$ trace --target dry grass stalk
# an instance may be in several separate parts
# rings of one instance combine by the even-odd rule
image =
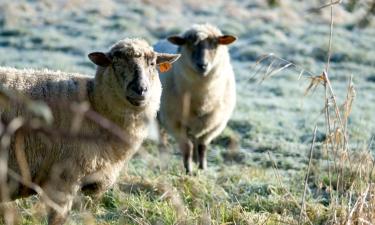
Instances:
[[[284,182],[282,181],[276,161],[271,157],[271,154],[268,150],[267,152],[269,158],[272,162],[272,167],[275,174],[275,176],[280,186],[287,194],[285,197],[289,197],[297,208],[299,208],[300,212],[304,210],[303,209],[302,207],[295,198],[294,196],[288,189],[284,184]],[[306,216],[307,222],[311,225],[313,225],[312,224],[311,220],[307,217]],[[284,221],[279,221],[284,223],[286,222]]]
[[[309,161],[305,178],[304,186],[304,190],[301,202],[301,208],[299,217],[298,224],[301,224],[302,220],[302,217],[306,218],[307,216],[305,205],[305,201],[308,184],[308,180],[310,172],[310,168],[311,168],[313,152],[315,145],[317,129],[317,126],[315,126],[313,133],[313,138],[312,143],[310,148]]]
[[[326,134],[327,138],[324,147],[332,154],[333,166],[333,171],[329,170],[330,187],[332,191],[332,181],[333,175],[337,177],[336,186],[338,193],[335,198],[331,198],[333,209],[333,214],[330,221],[334,224],[370,224],[374,216],[374,210],[373,205],[369,202],[374,199],[369,193],[373,192],[371,176],[372,178],[373,170],[368,171],[368,165],[373,165],[373,158],[369,153],[365,153],[363,157],[359,157],[355,152],[350,151],[349,142],[348,120],[350,115],[354,99],[356,95],[352,79],[352,77],[349,79],[346,97],[340,111],[340,108],[329,78],[328,73],[330,62],[333,28],[333,6],[336,2],[331,1],[331,17],[330,30],[329,47],[326,68],[321,77],[325,90],[325,106],[326,128]],[[351,201],[347,207],[344,198],[346,197],[349,185],[349,199],[352,199],[354,193],[357,197],[354,205],[351,209]],[[361,191],[353,186],[360,186],[360,182],[367,182],[367,186],[365,190]],[[340,209],[348,208],[347,215],[338,217]]]
[[[170,202],[175,211],[178,218],[179,224],[185,224],[188,215],[191,214],[189,209],[185,205],[179,193],[174,187],[164,180],[154,180],[154,181],[137,177],[128,177],[127,181],[131,184],[124,184],[126,183],[119,184],[120,190],[126,193],[128,192],[141,191],[150,191],[157,195],[159,195],[158,200],[166,200]]]
[[[319,10],[330,6],[331,10],[331,16],[327,60],[326,66],[322,74],[315,76],[311,73],[307,71],[311,76],[308,76],[310,83],[305,91],[305,95],[315,90],[319,86],[324,87],[324,110],[326,130],[326,139],[323,144],[323,148],[327,154],[328,173],[329,183],[327,189],[329,192],[331,201],[330,206],[332,212],[326,224],[371,224],[375,219],[373,187],[374,160],[369,151],[361,153],[351,150],[349,143],[349,138],[348,121],[356,94],[353,82],[353,77],[351,76],[348,82],[346,98],[341,106],[339,104],[330,80],[328,70],[329,72],[332,51],[333,29],[334,20],[333,15],[333,6],[341,3],[341,1],[331,1],[331,2],[316,9]],[[291,66],[300,69],[299,79],[304,74],[304,69],[286,60],[277,57],[271,53],[260,57],[256,64],[257,69],[253,77],[260,71],[266,67],[262,66],[258,67],[264,60],[272,59],[261,78],[261,82],[277,72]],[[300,224],[304,213],[304,206],[306,190],[306,177],[305,179],[305,190],[302,197],[302,203],[299,222]],[[279,69],[274,69],[275,65],[280,66],[274,60],[280,60],[287,64]],[[372,146],[373,137],[368,145]],[[305,173],[309,174],[310,165]],[[281,180],[275,171],[279,183]],[[363,182],[367,184],[363,190]],[[274,163],[274,170],[278,169]],[[352,207],[352,201],[356,202]]]
[[[268,53],[258,57],[253,69],[255,72],[251,75],[249,79],[254,79],[259,73],[260,75],[259,82],[260,83],[269,78],[275,75],[288,68],[295,68],[299,73],[298,80],[306,73],[310,74],[304,77],[310,78],[314,77],[313,73],[294,63],[288,60],[275,55],[274,53]],[[270,62],[267,67],[264,63],[268,61],[269,59],[271,61]],[[261,71],[265,71],[265,72],[260,74]]]
[[[310,81],[311,80],[309,85],[306,89],[304,94],[305,96],[310,92],[314,92],[319,85],[323,85],[323,87],[326,82],[325,78],[323,74],[320,75],[316,76],[314,76],[310,77]]]

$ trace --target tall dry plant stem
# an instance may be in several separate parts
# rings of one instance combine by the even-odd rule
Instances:
[[[308,184],[308,180],[310,172],[312,162],[313,152],[315,145],[317,130],[317,126],[315,126],[313,133],[313,138],[312,143],[310,148],[309,161],[306,174],[305,176],[304,189],[303,196],[302,196],[300,213],[299,217],[298,224],[301,224],[303,217],[307,216],[306,215],[305,203],[306,195]]]

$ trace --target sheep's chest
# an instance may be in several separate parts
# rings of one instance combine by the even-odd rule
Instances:
[[[90,160],[86,161],[84,166],[86,171],[86,175],[81,179],[81,190],[84,194],[94,196],[100,195],[103,192],[110,188],[115,182],[120,172],[124,165],[131,157],[134,152],[134,148],[122,143],[114,143],[103,146],[96,146],[96,148],[100,148],[95,152],[100,152],[100,154],[96,155],[91,154]]]
[[[221,111],[220,109],[221,105],[220,101],[214,101],[208,98],[201,98],[196,100],[192,99],[191,103],[191,107],[187,123],[188,134],[192,136],[198,137],[203,135],[211,130],[212,128],[217,126],[217,123],[220,123],[219,117],[220,117]]]
[[[100,168],[99,168],[94,172],[84,177],[83,178],[81,182],[81,190],[85,195],[89,195],[93,196],[98,195],[110,188],[115,182],[118,176],[123,165],[123,163],[114,163],[110,165],[108,165],[108,164]]]

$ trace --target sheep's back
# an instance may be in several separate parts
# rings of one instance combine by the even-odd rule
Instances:
[[[12,68],[0,67],[0,86],[22,93],[33,99],[46,101],[53,100],[59,100],[59,102],[66,101],[83,101],[87,96],[87,83],[94,79],[92,77],[74,73],[70,74],[59,71],[41,70],[23,69],[21,70]]]

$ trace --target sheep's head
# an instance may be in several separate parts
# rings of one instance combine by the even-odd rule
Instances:
[[[118,92],[119,96],[123,98],[132,105],[138,107],[142,107],[148,104],[152,96],[154,88],[160,88],[160,83],[157,69],[157,65],[173,63],[180,56],[176,54],[155,53],[145,40],[138,39],[124,39],[115,44],[108,53],[96,52],[90,53],[89,56],[90,60],[106,71],[112,71],[107,73],[113,84],[113,89]]]
[[[208,75],[212,68],[216,65],[217,61],[217,56],[220,54],[219,51],[227,51],[223,46],[228,45],[232,43],[236,40],[236,37],[229,35],[223,35],[219,29],[209,24],[203,24],[201,25],[194,25],[180,36],[171,36],[167,39],[170,43],[180,46],[178,51],[182,54],[182,59],[189,66],[197,73],[202,76]]]

